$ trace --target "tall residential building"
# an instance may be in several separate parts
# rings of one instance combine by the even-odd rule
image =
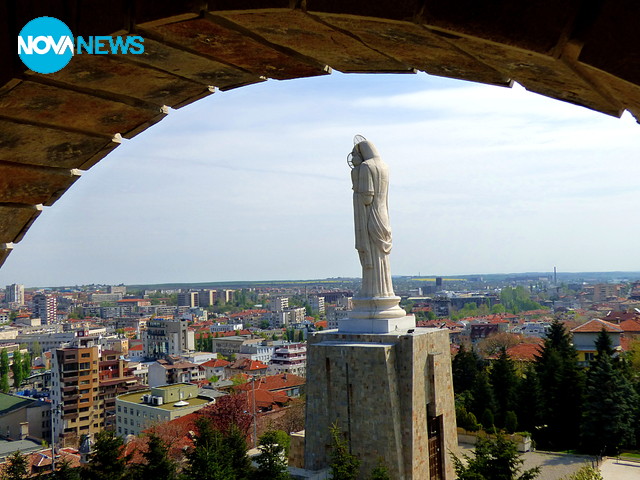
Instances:
[[[82,347],[59,348],[54,351],[52,357],[52,378],[51,397],[52,403],[51,414],[53,418],[54,433],[57,441],[64,445],[76,446],[82,434],[95,434],[104,428],[104,421],[101,417],[101,411],[99,403],[99,376],[98,372],[99,352],[99,346],[86,346]]]
[[[199,293],[194,291],[186,292],[179,293],[177,298],[178,306],[197,307],[199,306]]]
[[[173,319],[155,318],[147,321],[147,329],[143,333],[143,340],[145,356],[151,358],[163,358],[169,355],[180,355],[195,350],[195,341],[194,332],[188,329],[188,322],[185,320]]]
[[[316,295],[309,297],[309,303],[311,307],[313,313],[316,313],[321,315],[325,314],[325,298],[322,296]]]
[[[6,286],[5,297],[5,303],[15,303],[19,305],[24,305],[24,285],[20,284],[14,284]]]
[[[286,344],[276,347],[269,366],[269,372],[273,374],[281,374],[290,373],[302,377],[306,377],[307,349],[306,343],[296,343],[294,344]]]
[[[233,298],[234,290],[227,289],[217,290],[217,297],[220,301],[220,303],[227,303],[233,300]]]
[[[38,294],[33,296],[34,310],[34,314],[40,318],[41,318],[42,324],[45,325],[57,323],[57,301],[56,296],[44,294]]]
[[[198,297],[200,307],[204,307],[213,306],[216,300],[216,291],[209,289],[204,289],[199,292],[199,299]]]
[[[281,328],[286,327],[304,322],[306,314],[306,309],[303,307],[294,307],[290,308],[286,308],[280,311],[272,312],[272,326],[275,328]]]
[[[270,310],[274,312],[280,312],[289,307],[289,297],[275,296],[277,297],[270,298],[269,301]]]

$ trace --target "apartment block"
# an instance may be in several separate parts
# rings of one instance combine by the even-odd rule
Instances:
[[[143,339],[145,355],[149,358],[161,358],[171,355],[178,355],[195,350],[195,339],[194,332],[188,328],[188,324],[187,320],[159,318],[154,318],[147,321],[147,329],[143,333]]]
[[[101,415],[99,392],[99,376],[98,372],[99,354],[98,346],[59,348],[54,351],[52,357],[52,381],[51,396],[52,404],[51,408],[55,438],[64,446],[76,446],[82,434],[94,434],[103,429],[104,425]]]

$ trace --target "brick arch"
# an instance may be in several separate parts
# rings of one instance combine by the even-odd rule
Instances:
[[[604,0],[600,2],[541,0],[534,2],[463,0],[398,0],[394,2],[359,0],[130,0],[95,1],[77,0],[11,0],[0,4],[0,188],[0,266],[45,206],[51,206],[82,174],[117,147],[122,137],[131,138],[162,119],[171,108],[179,108],[211,94],[271,79],[281,80],[331,74],[332,69],[349,73],[410,73],[419,72],[506,87],[516,81],[531,91],[616,116],[627,110],[640,119],[640,34],[637,28],[640,4],[632,0]],[[145,37],[145,55],[76,55],[68,66],[54,75],[40,75],[25,70],[14,49],[18,32],[27,21],[46,14],[63,20],[76,35],[108,35],[135,34]]]

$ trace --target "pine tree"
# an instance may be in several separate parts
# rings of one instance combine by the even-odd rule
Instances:
[[[468,351],[463,343],[461,344],[458,352],[452,360],[452,373],[455,394],[459,394],[472,389],[476,378],[481,368],[481,359],[474,350]]]
[[[30,478],[29,463],[27,457],[18,450],[9,455],[2,471],[2,480],[26,480]]]
[[[515,407],[517,390],[519,380],[513,362],[506,352],[506,348],[502,347],[499,357],[492,365],[490,375],[490,382],[493,388],[494,397],[496,402],[496,425],[499,427],[505,427],[506,415],[508,411],[513,411]]]
[[[485,410],[489,410],[493,415],[496,409],[496,406],[492,388],[489,379],[487,372],[483,370],[478,373],[475,380],[472,393],[473,397],[471,407],[471,411],[477,418],[481,418],[484,414]],[[486,424],[485,427],[489,427]]]
[[[633,446],[635,442],[635,429],[636,407],[640,399],[627,378],[613,366],[613,360],[603,351],[592,363],[587,376],[580,437],[583,449],[592,454],[616,455],[622,446]]]
[[[370,480],[391,480],[388,470],[385,465],[382,459],[379,459],[378,464],[371,473]]]
[[[289,480],[290,477],[288,473],[287,462],[285,458],[285,447],[279,443],[280,439],[278,434],[275,430],[270,430],[261,435],[259,441],[259,448],[261,453],[255,459],[258,464],[258,468],[254,477],[255,480]]]
[[[247,455],[247,448],[246,437],[236,424],[231,424],[224,435],[224,444],[230,464],[236,480],[243,480],[247,479],[252,471],[251,461]]]
[[[474,450],[474,456],[463,455],[463,460],[454,455],[453,459],[457,480],[534,480],[539,474],[541,468],[537,467],[521,472],[521,467],[524,462],[517,450],[516,444],[499,434],[495,441],[479,437]]]
[[[235,480],[235,476],[227,455],[227,450],[224,443],[224,436],[220,431],[213,428],[211,422],[206,419],[200,419],[196,422],[197,432],[194,441],[195,446],[187,455],[187,465],[184,471],[185,478],[203,480]]]
[[[168,457],[169,447],[157,434],[153,433],[148,436],[147,450],[142,454],[146,462],[139,468],[137,478],[144,480],[175,480],[177,477],[177,466],[175,462]]]
[[[615,352],[613,348],[611,339],[608,334],[604,326],[599,333],[595,341],[595,344],[597,352],[596,356],[598,357],[604,355],[612,357]]]
[[[130,457],[124,454],[124,440],[112,431],[104,430],[96,434],[92,453],[89,458],[89,463],[82,468],[81,475],[82,480],[121,480],[126,478],[127,471],[126,467]]]
[[[518,387],[516,405],[516,413],[518,421],[518,427],[521,431],[534,432],[541,424],[540,417],[540,413],[542,406],[542,400],[540,392],[540,388],[536,372],[531,365],[525,372],[519,383]]]
[[[555,320],[552,324],[540,354],[536,358],[535,366],[540,388],[541,399],[540,422],[546,425],[545,429],[538,432],[536,440],[538,444],[552,449],[563,450],[577,447],[577,441],[581,420],[581,409],[584,380],[583,373],[577,363],[577,354],[569,336],[563,324]]]
[[[358,478],[361,461],[354,455],[350,452],[349,443],[344,439],[338,426],[335,424],[330,428],[331,436],[331,454],[330,471],[332,480],[355,480]]]

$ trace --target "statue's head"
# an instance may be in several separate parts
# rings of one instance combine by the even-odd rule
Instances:
[[[355,167],[359,165],[364,161],[379,156],[377,149],[373,144],[364,137],[360,135],[356,135],[354,138],[354,146],[351,153],[348,156],[347,162],[351,168]]]

